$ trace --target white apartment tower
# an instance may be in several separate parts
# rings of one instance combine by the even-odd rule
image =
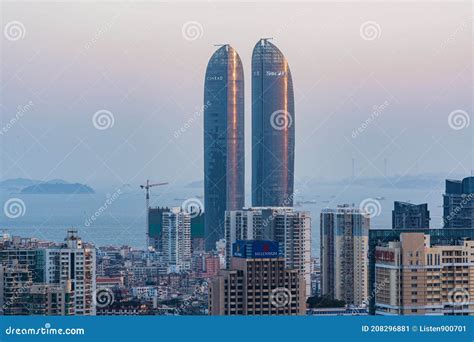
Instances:
[[[75,315],[96,315],[95,303],[96,285],[96,273],[95,275],[96,263],[95,248],[82,245],[82,241],[78,236],[76,231],[69,231],[64,245],[55,252],[59,252],[59,265],[55,264],[59,271],[59,283],[65,286],[70,283],[74,298],[73,300]],[[49,255],[55,259],[55,253],[50,251]]]
[[[189,270],[191,266],[191,215],[179,208],[173,208],[168,212],[163,212],[162,243],[164,260],[167,265],[169,273],[180,273]]]

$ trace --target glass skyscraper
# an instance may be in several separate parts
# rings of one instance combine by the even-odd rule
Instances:
[[[446,180],[446,191],[443,197],[443,218],[444,228],[474,228],[474,177],[467,177],[462,180]]]
[[[235,49],[228,45],[224,45],[213,54],[207,66],[204,91],[204,170],[205,204],[205,228],[206,250],[215,249],[215,242],[224,237],[224,225],[225,211],[241,209],[244,205],[245,198],[244,181],[245,162],[244,157],[244,76],[241,60]]]
[[[261,39],[254,48],[252,58],[252,206],[293,206],[295,131],[295,119],[293,87],[291,74],[288,63],[285,57],[277,47],[266,39]]]
[[[392,212],[392,229],[402,229],[406,228],[419,229],[430,228],[430,214],[427,203],[419,204],[418,205],[410,203],[395,201],[394,204],[394,209]]]

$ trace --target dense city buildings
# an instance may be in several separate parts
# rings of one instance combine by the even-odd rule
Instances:
[[[419,229],[430,228],[430,213],[428,209],[428,205],[426,203],[418,205],[404,202],[394,201],[394,209],[392,212],[392,229],[401,229],[408,228]]]
[[[69,231],[64,243],[57,245],[40,246],[37,241],[12,239],[3,241],[0,250],[1,267],[0,272],[0,301],[4,314],[54,314],[95,315],[94,297],[96,289],[96,259],[95,248],[84,244],[75,231]]]
[[[292,77],[288,63],[285,57],[279,49],[267,39],[261,39],[254,47],[252,58],[252,206],[256,207],[271,206],[277,207],[282,206],[293,206],[294,182],[295,128],[295,109]]]
[[[209,314],[214,315],[303,315],[305,311],[305,303],[306,297],[304,279],[298,270],[285,267],[285,259],[282,252],[282,247],[278,242],[261,240],[251,240],[239,241],[233,244],[233,254],[229,270],[221,270],[219,276],[213,279],[209,295]]]
[[[245,208],[241,210],[227,211],[225,218],[226,254],[226,264],[229,268],[232,254],[231,246],[238,240],[270,240],[279,242],[282,246],[286,267],[299,270],[304,277],[305,287],[305,292],[309,295],[311,292],[311,220],[309,212],[301,211],[297,211],[292,208],[286,207],[261,207],[259,208]]]
[[[443,224],[445,228],[474,228],[474,177],[467,177],[462,180],[446,180],[446,186],[445,193],[443,196]]]
[[[199,277],[204,278],[211,278],[215,277],[218,273],[220,269],[220,257],[215,253],[201,253],[197,254],[192,254],[195,261],[194,264],[193,271],[197,273]]]
[[[152,250],[137,250],[126,246],[114,247],[98,247],[97,268],[104,270],[104,274],[97,278],[98,294],[106,294],[109,300],[102,304],[98,299],[97,315],[148,315],[207,314],[207,293],[206,272],[217,273],[214,269],[215,263],[210,254],[201,253],[193,254],[191,258],[191,269],[177,273],[170,269],[162,253]],[[203,259],[208,259],[207,266],[202,265]]]
[[[360,209],[347,205],[343,205],[333,209],[323,209],[320,217],[321,231],[321,294],[330,298],[344,301],[347,305],[355,305],[359,306],[363,304],[367,297],[368,277],[367,255],[368,251],[368,234],[370,226],[370,219],[368,215]]]
[[[208,64],[205,77],[204,92],[204,166],[205,226],[206,246],[207,250],[215,250],[215,243],[224,236],[224,211],[239,209],[244,206],[245,194],[244,175],[245,171],[244,142],[244,75],[241,60],[235,49],[228,45],[223,45],[212,56]]]
[[[168,270],[169,273],[178,273],[188,271],[191,266],[191,215],[178,207],[163,213],[162,243],[163,253],[163,260]]]
[[[149,226],[148,231],[148,236],[149,246],[153,248],[160,253],[163,252],[162,240],[163,224],[163,213],[172,211],[170,207],[157,207],[155,208],[149,208],[148,213],[149,216],[148,221]],[[204,222],[205,215],[202,211],[199,215],[191,215],[191,246],[193,251],[204,251],[205,249],[204,243],[205,239]]]
[[[463,245],[467,241],[474,240],[474,229],[468,228],[464,229],[460,228],[446,229],[370,229],[369,234],[369,295],[368,299],[369,305],[369,314],[376,314],[376,295],[380,290],[383,279],[379,278],[378,282],[376,282],[376,266],[388,257],[378,254],[379,261],[377,261],[377,253],[376,251],[378,247],[388,247],[391,242],[399,243],[401,239],[401,234],[414,233],[422,233],[430,238],[423,236],[423,242],[430,243],[426,247],[427,252],[432,247],[442,248],[444,255],[440,263],[447,261],[446,265],[441,264],[436,267],[445,272],[448,277],[454,276],[459,278],[464,285],[471,287],[474,283],[471,278],[466,277],[465,272],[461,270],[460,266],[467,266],[467,262],[461,265],[456,260],[456,254],[459,253],[459,246]],[[458,302],[455,306],[464,305],[462,298],[466,298],[463,290],[459,293],[452,287],[457,280],[446,278],[444,283],[441,283],[441,295],[446,295],[451,290],[451,294],[455,294],[454,301]],[[449,314],[450,310],[444,310],[442,314]],[[416,250],[412,250],[413,256],[416,257]],[[449,302],[449,300],[446,296],[442,301]],[[421,258],[420,250],[417,258]],[[464,246],[464,250],[461,254],[467,252]],[[426,265],[426,269],[433,267]],[[421,249],[418,243],[416,248]],[[427,289],[422,287],[420,288],[424,291]],[[392,244],[393,248],[398,244]],[[407,282],[408,287],[412,285]],[[410,241],[411,237],[410,238],[404,241]],[[413,249],[413,245],[408,247]],[[453,251],[458,248],[458,252]],[[418,259],[420,264],[422,259]],[[455,257],[450,259],[451,255]],[[389,256],[389,260],[393,259]],[[425,261],[427,265],[429,261]],[[459,303],[460,297],[462,301]]]
[[[472,281],[474,277],[474,240],[460,239],[450,244],[443,244],[435,245],[430,242],[430,235],[422,233],[401,233],[399,241],[391,241],[387,243],[380,243],[375,250],[375,313],[383,315],[474,315],[474,304],[471,300],[474,295],[474,285]]]

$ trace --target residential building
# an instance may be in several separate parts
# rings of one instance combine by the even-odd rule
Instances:
[[[168,212],[163,212],[163,221],[162,242],[164,261],[167,267],[169,273],[179,273],[187,271],[191,268],[191,218],[190,214],[179,208],[173,208]]]
[[[368,285],[368,261],[367,257],[368,249],[368,233],[370,225],[370,217],[360,209],[349,205],[343,205],[333,209],[323,209],[321,213],[321,259],[321,292],[322,296],[327,296],[332,299],[343,300],[346,304],[359,306],[363,305],[367,297]]]
[[[399,241],[381,242],[375,249],[375,313],[382,315],[474,315],[474,303],[472,299],[474,295],[474,241],[466,239],[455,240],[448,244],[444,243],[436,245],[431,243],[429,234],[412,232],[410,233],[401,233]]]

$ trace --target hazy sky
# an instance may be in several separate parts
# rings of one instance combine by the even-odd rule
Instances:
[[[373,3],[358,2],[344,3],[235,3],[219,4],[215,2],[188,3],[64,2],[46,3],[36,2],[2,3],[1,72],[1,178],[29,177],[43,179],[59,178],[98,186],[106,184],[141,183],[145,178],[180,183],[203,179],[203,141],[202,116],[204,75],[207,62],[219,43],[229,43],[238,51],[244,65],[246,81],[246,179],[250,180],[251,146],[250,71],[252,50],[259,37],[271,37],[288,59],[295,87],[296,178],[323,180],[351,176],[351,158],[356,158],[356,173],[362,177],[383,175],[383,160],[387,157],[389,175],[434,172],[469,175],[472,165],[472,140],[474,123],[466,122],[472,114],[472,2],[448,3],[433,2]],[[106,129],[92,119],[99,110],[109,111],[114,124]],[[18,106],[27,108],[18,115]]]

